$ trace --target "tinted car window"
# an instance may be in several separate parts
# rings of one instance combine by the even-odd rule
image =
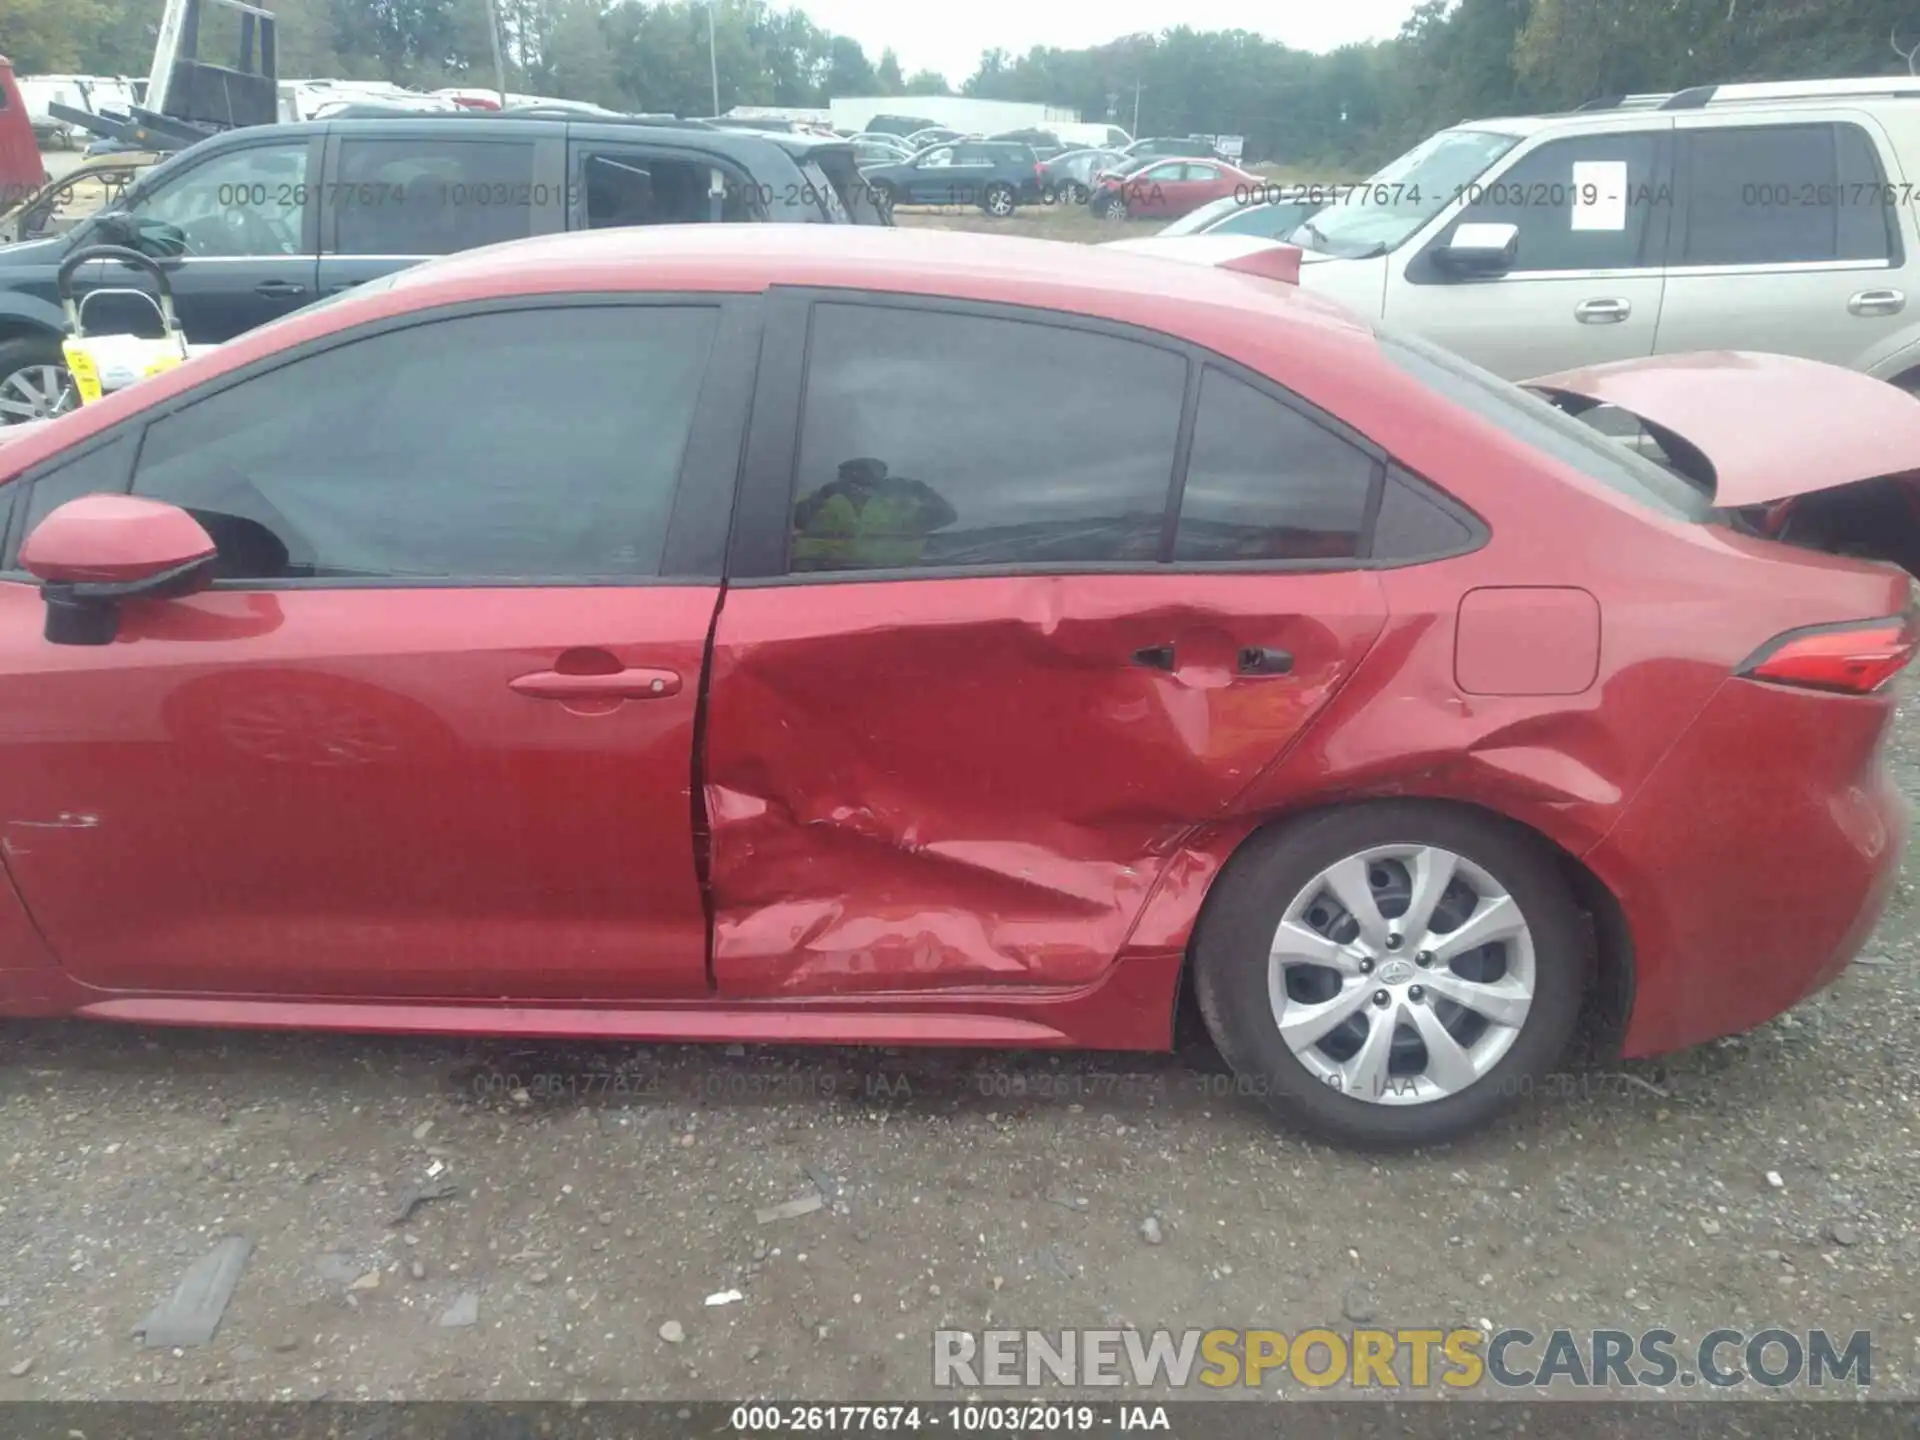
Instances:
[[[1426,486],[1399,466],[1389,464],[1368,553],[1373,561],[1412,561],[1459,553],[1471,548],[1479,537],[1472,523],[1443,507]]]
[[[128,206],[138,219],[172,226],[185,238],[187,256],[236,257],[302,254],[302,218],[308,190],[308,142],[301,141],[251,146],[223,152],[180,174],[169,177]]]
[[[534,149],[530,141],[364,140],[348,138],[341,143],[339,187],[329,192],[336,208],[336,251],[341,254],[403,256],[444,254],[531,235],[536,196],[532,184]]]
[[[52,510],[80,496],[96,493],[125,493],[134,439],[129,432],[42,473],[27,485],[8,487],[7,501],[13,505],[19,502],[11,492],[25,489],[25,514],[14,528],[12,547],[7,557],[7,568],[15,568],[19,544]]]
[[[1711,499],[1680,477],[1651,462],[1538,397],[1432,344],[1403,332],[1381,332],[1378,337],[1382,354],[1428,387],[1527,444],[1649,508],[1678,519],[1699,520],[1711,513]]]
[[[1515,271],[1548,271],[1658,266],[1658,189],[1654,172],[1660,139],[1651,133],[1584,136],[1550,142],[1524,156],[1500,176],[1465,187],[1472,200],[1456,223],[1512,223],[1520,229]]]
[[[714,218],[711,191],[715,169],[705,164],[635,151],[596,149],[584,153],[580,165],[589,229],[640,225],[706,222]],[[756,187],[741,184],[719,171],[722,193],[719,220],[728,223],[756,219],[760,197]]]
[[[1890,223],[1891,195],[1869,137],[1850,123],[1735,127],[1687,131],[1683,137],[1685,222],[1677,265],[1708,265],[1885,259],[1897,227]]]
[[[1180,355],[1147,344],[1041,323],[875,306],[824,304],[813,309],[789,565],[794,572],[972,565],[1155,561],[1158,556],[1185,385],[1186,363]]]
[[[200,518],[219,545],[219,574],[229,580],[319,577],[566,578],[638,576],[657,572],[675,487],[715,326],[711,307],[609,307],[507,311],[425,323],[352,341],[246,380],[151,425],[142,446],[132,492],[179,504]]]
[[[1373,457],[1302,412],[1215,368],[1204,372],[1175,545],[1175,561],[1292,560],[1350,558],[1358,555],[1375,468]]]

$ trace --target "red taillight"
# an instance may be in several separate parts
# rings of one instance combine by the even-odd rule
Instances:
[[[1045,177],[1045,168],[1043,163],[1036,161],[1034,168],[1035,179],[1044,181]]]
[[[1736,672],[1744,678],[1825,691],[1862,695],[1878,690],[1909,664],[1920,645],[1920,631],[1914,611],[1905,615],[1803,628],[1786,632],[1765,645]]]

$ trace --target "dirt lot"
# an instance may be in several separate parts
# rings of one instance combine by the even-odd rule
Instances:
[[[0,1026],[0,1398],[906,1397],[930,1393],[929,1331],[942,1326],[1452,1326],[1670,1328],[1692,1340],[1717,1327],[1872,1329],[1876,1392],[1920,1393],[1912,1280],[1920,1255],[1914,1068],[1920,1049],[1913,866],[1864,957],[1830,991],[1759,1032],[1652,1065],[1572,1071],[1497,1131],[1448,1151],[1383,1160],[1329,1152],[1276,1132],[1199,1044],[1175,1057],[690,1049],[253,1035],[19,1023]],[[198,1350],[143,1350],[130,1332],[194,1259],[228,1233],[255,1245],[217,1338]],[[1903,787],[1920,800],[1920,703],[1907,703],[1894,752]],[[423,1183],[453,1188],[394,1224],[404,1192]],[[812,1196],[811,1212],[760,1222],[756,1209]]]

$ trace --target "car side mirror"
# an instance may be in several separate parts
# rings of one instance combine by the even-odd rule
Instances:
[[[1441,268],[1457,276],[1492,276],[1505,273],[1514,267],[1518,253],[1519,229],[1514,223],[1460,223],[1445,243],[1435,251],[1435,259]]]
[[[163,502],[123,495],[95,494],[74,499],[51,511],[27,537],[18,556],[20,565],[39,580],[47,610],[44,634],[49,643],[72,645],[106,645],[116,637],[121,605],[128,600],[177,598],[204,589],[213,578],[217,547],[205,529],[187,511]]]
[[[138,249],[140,238],[138,229],[131,215],[123,211],[115,210],[97,214],[92,225],[92,233],[88,238],[90,244],[114,245],[130,249]]]

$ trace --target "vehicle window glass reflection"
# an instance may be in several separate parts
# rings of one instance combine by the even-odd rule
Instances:
[[[792,572],[1047,563],[1152,562],[1158,558],[1186,377],[1185,358],[1155,345],[1044,323],[881,306],[822,304],[813,313],[789,564]]]

